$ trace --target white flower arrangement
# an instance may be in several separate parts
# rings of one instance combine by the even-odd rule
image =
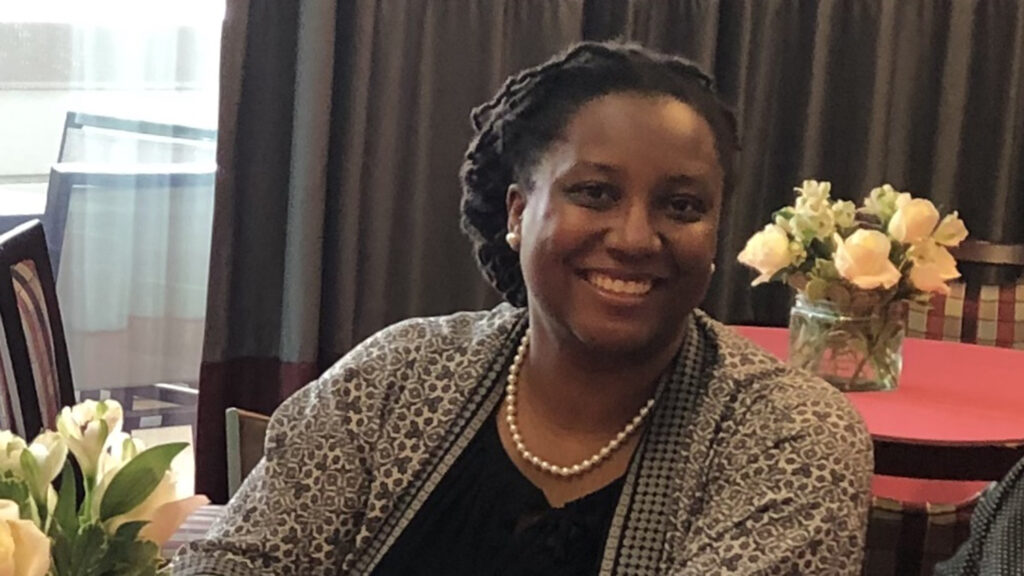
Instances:
[[[790,320],[790,363],[814,372],[846,391],[892,389],[898,380],[902,362],[900,350],[904,331],[905,304],[909,301],[927,303],[934,293],[949,294],[948,282],[961,276],[949,249],[958,246],[969,233],[955,210],[942,219],[938,210],[928,199],[915,198],[886,184],[872,190],[860,208],[846,200],[831,200],[831,183],[808,180],[794,190],[798,193],[795,203],[773,213],[772,222],[751,237],[737,259],[758,272],[754,285],[772,281],[785,282],[800,292]]]
[[[885,300],[926,300],[933,293],[949,294],[948,282],[959,277],[955,260],[948,249],[957,246],[967,237],[966,227],[955,211],[940,220],[939,212],[931,201],[897,191],[889,184],[873,189],[860,208],[846,200],[831,200],[831,183],[808,180],[794,190],[798,193],[795,203],[773,213],[773,221],[749,239],[737,260],[760,273],[752,284],[774,281],[785,282],[813,300],[827,299],[845,305],[859,291],[885,292]]]
[[[160,548],[189,514],[209,501],[203,496],[177,498],[176,477],[169,464],[188,445],[182,442],[145,448],[140,441],[122,432],[123,412],[119,402],[88,400],[62,411],[57,420],[58,432],[44,431],[30,443],[6,430],[0,431],[0,576],[99,576],[116,575],[149,576],[158,574],[161,567]],[[85,497],[79,502],[70,453],[80,468]]]

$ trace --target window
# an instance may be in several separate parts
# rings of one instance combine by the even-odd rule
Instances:
[[[74,379],[80,397],[118,397],[129,413],[126,423],[152,442],[191,436],[203,332],[212,215],[220,36],[224,4],[215,0],[133,1],[65,0],[0,0],[0,233],[32,217],[43,219],[51,249]]]

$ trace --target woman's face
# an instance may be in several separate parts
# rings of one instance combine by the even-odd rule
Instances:
[[[678,343],[685,318],[703,299],[710,279],[722,199],[723,175],[710,126],[693,108],[671,97],[616,93],[585,103],[570,119],[560,139],[555,140],[534,167],[529,191],[514,185],[508,190],[509,229],[521,233],[520,261],[527,288],[532,326],[546,330],[559,340],[570,338],[591,350],[618,355],[650,352]]]

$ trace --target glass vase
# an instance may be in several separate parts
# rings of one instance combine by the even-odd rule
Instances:
[[[842,391],[876,391],[891,390],[897,387],[902,367],[902,343],[905,333],[905,301],[871,304],[871,297],[854,299],[854,304],[841,305],[828,300],[813,300],[799,293],[791,312],[789,328],[789,363],[818,375]]]

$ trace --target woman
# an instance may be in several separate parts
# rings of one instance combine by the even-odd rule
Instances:
[[[723,194],[730,187],[735,141],[733,117],[712,92],[709,79],[688,62],[628,45],[584,43],[546,63],[510,78],[495,98],[472,113],[477,133],[463,165],[463,223],[485,275],[509,303],[490,311],[407,321],[370,337],[314,383],[287,400],[275,414],[268,434],[265,457],[230,504],[226,519],[177,557],[175,574],[694,574],[859,574],[871,467],[870,443],[862,424],[842,396],[823,382],[787,368],[695,309],[711,280]]]

